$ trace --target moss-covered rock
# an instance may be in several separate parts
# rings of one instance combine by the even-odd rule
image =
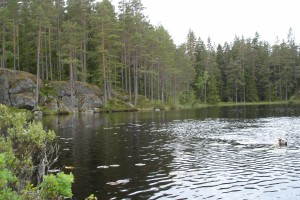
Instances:
[[[100,97],[101,93],[101,89],[96,86],[85,83],[79,82],[75,82],[72,90],[69,82],[63,81],[56,81],[52,83],[52,85],[53,93],[54,97],[60,101],[59,106],[58,113],[65,112],[63,113],[70,112],[92,112],[98,108],[102,107],[102,101]]]
[[[10,98],[9,93],[9,81],[7,76],[0,75],[0,101],[2,104],[11,106]],[[0,71],[1,73],[1,69]]]
[[[73,83],[74,87],[72,89],[69,81],[54,81],[52,82],[39,80],[40,89],[39,92],[39,100],[38,104],[41,108],[44,114],[66,114],[76,112],[98,112],[135,111],[139,108],[145,109],[150,107],[151,109],[159,107],[160,109],[164,109],[163,106],[153,105],[153,102],[140,95],[138,97],[138,103],[137,108],[130,103],[130,96],[120,91],[112,91],[112,97],[108,102],[106,107],[104,107],[102,102],[103,92],[99,87],[78,81]],[[37,106],[36,97],[36,76],[27,72],[8,70],[10,69],[0,68],[0,103],[17,108],[24,108],[30,110]],[[132,96],[131,102],[134,97]]]
[[[22,108],[26,109],[31,110],[35,107],[36,103],[36,101],[35,97],[33,93],[20,93],[18,94],[11,94],[10,97],[12,106],[18,108]]]
[[[36,104],[36,100],[34,95],[36,87],[36,76],[26,72],[10,70],[8,69],[0,68],[0,103],[5,104],[3,105],[11,106],[19,108],[33,109]]]

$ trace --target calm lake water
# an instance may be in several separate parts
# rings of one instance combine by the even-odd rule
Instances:
[[[262,199],[266,200],[283,199],[300,199],[300,105],[273,105],[271,106],[215,107],[201,109],[160,112],[134,113],[84,114],[72,116],[64,116],[46,117],[43,121],[48,128],[56,131],[61,146],[58,167],[69,166],[76,167],[73,169],[64,169],[66,173],[72,172],[75,177],[75,182],[73,187],[74,199],[83,199],[91,194],[95,194],[99,199],[239,199]],[[274,144],[279,137],[285,137],[288,141],[288,147],[275,148]]]

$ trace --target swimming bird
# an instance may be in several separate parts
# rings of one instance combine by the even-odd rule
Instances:
[[[279,138],[278,141],[278,145],[281,146],[287,146],[287,141],[283,139]]]

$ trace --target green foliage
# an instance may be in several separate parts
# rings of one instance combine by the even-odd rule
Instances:
[[[46,83],[41,87],[40,94],[41,96],[48,97],[55,95],[55,90],[50,83]]]
[[[208,90],[207,99],[207,103],[212,104],[216,104],[221,101],[220,100],[218,93],[216,80],[214,76],[210,76],[208,81],[208,85],[207,90]]]
[[[206,71],[202,74],[204,75],[199,75],[197,79],[197,80],[194,85],[196,88],[198,92],[198,95],[200,95],[196,97],[200,99],[202,96],[202,98],[207,94],[204,94],[206,89],[207,82],[209,78],[208,71]]]
[[[14,183],[17,181],[17,177],[13,175],[13,173],[8,169],[7,168],[7,162],[6,157],[4,153],[1,153],[0,156],[0,199],[17,199],[18,197],[17,193],[10,188],[9,185]]]
[[[246,75],[246,98],[247,102],[254,102],[258,101],[257,89],[256,88],[254,77],[252,75],[248,75],[247,77]]]
[[[111,111],[131,111],[136,109],[131,104],[123,102],[123,101],[116,99],[112,98],[108,101],[107,105],[106,110]]]
[[[165,110],[166,108],[166,104],[164,102],[160,101],[153,101],[152,104],[152,108],[156,109]]]
[[[183,104],[191,103],[195,101],[195,96],[193,91],[189,91],[191,92],[185,92],[180,95],[179,100],[180,104],[185,105]]]
[[[94,196],[94,194],[92,194],[88,197],[84,199],[87,200],[97,200],[97,197]]]
[[[0,129],[6,126],[13,125],[11,124],[16,123],[16,127],[18,124],[18,128],[21,125],[25,123],[26,119],[26,114],[22,112],[15,112],[7,107],[1,104],[0,105]],[[13,114],[10,113],[13,112]],[[16,118],[17,120],[17,121],[15,120]]]
[[[145,108],[152,108],[155,103],[150,100],[147,98],[143,96],[139,95],[138,99],[138,103],[137,107],[142,109]]]
[[[55,138],[55,133],[52,131],[45,131],[41,123],[29,122],[26,119],[26,114],[11,112],[7,107],[0,104],[0,188],[0,199],[58,199],[64,197],[71,197],[72,195],[71,188],[74,178],[72,174],[68,175],[61,173],[55,175],[49,175],[45,176],[46,172],[46,166],[52,163],[51,159],[56,149],[52,146]],[[36,182],[39,184],[36,187],[31,184]],[[44,176],[45,182],[40,183]],[[34,170],[38,168],[37,172]]]
[[[58,197],[72,197],[72,193],[71,188],[72,184],[74,181],[74,177],[71,172],[71,174],[69,175],[67,175],[62,172],[61,172],[55,175],[51,174],[44,177],[44,180],[42,184],[40,185],[42,197],[46,199],[54,199]]]

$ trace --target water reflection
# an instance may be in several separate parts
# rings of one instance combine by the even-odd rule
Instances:
[[[74,193],[76,199],[83,199],[93,193],[100,199],[228,199],[277,199],[294,199],[299,195],[300,171],[299,136],[298,131],[300,127],[299,109],[297,105],[288,106],[256,106],[234,107],[214,107],[202,109],[165,112],[136,113],[84,114],[77,116],[61,116],[44,119],[47,126],[58,133],[61,152],[59,167],[66,166],[74,166],[73,172],[75,176]],[[287,138],[289,143],[287,148],[274,148],[273,144],[278,138],[283,136]]]

